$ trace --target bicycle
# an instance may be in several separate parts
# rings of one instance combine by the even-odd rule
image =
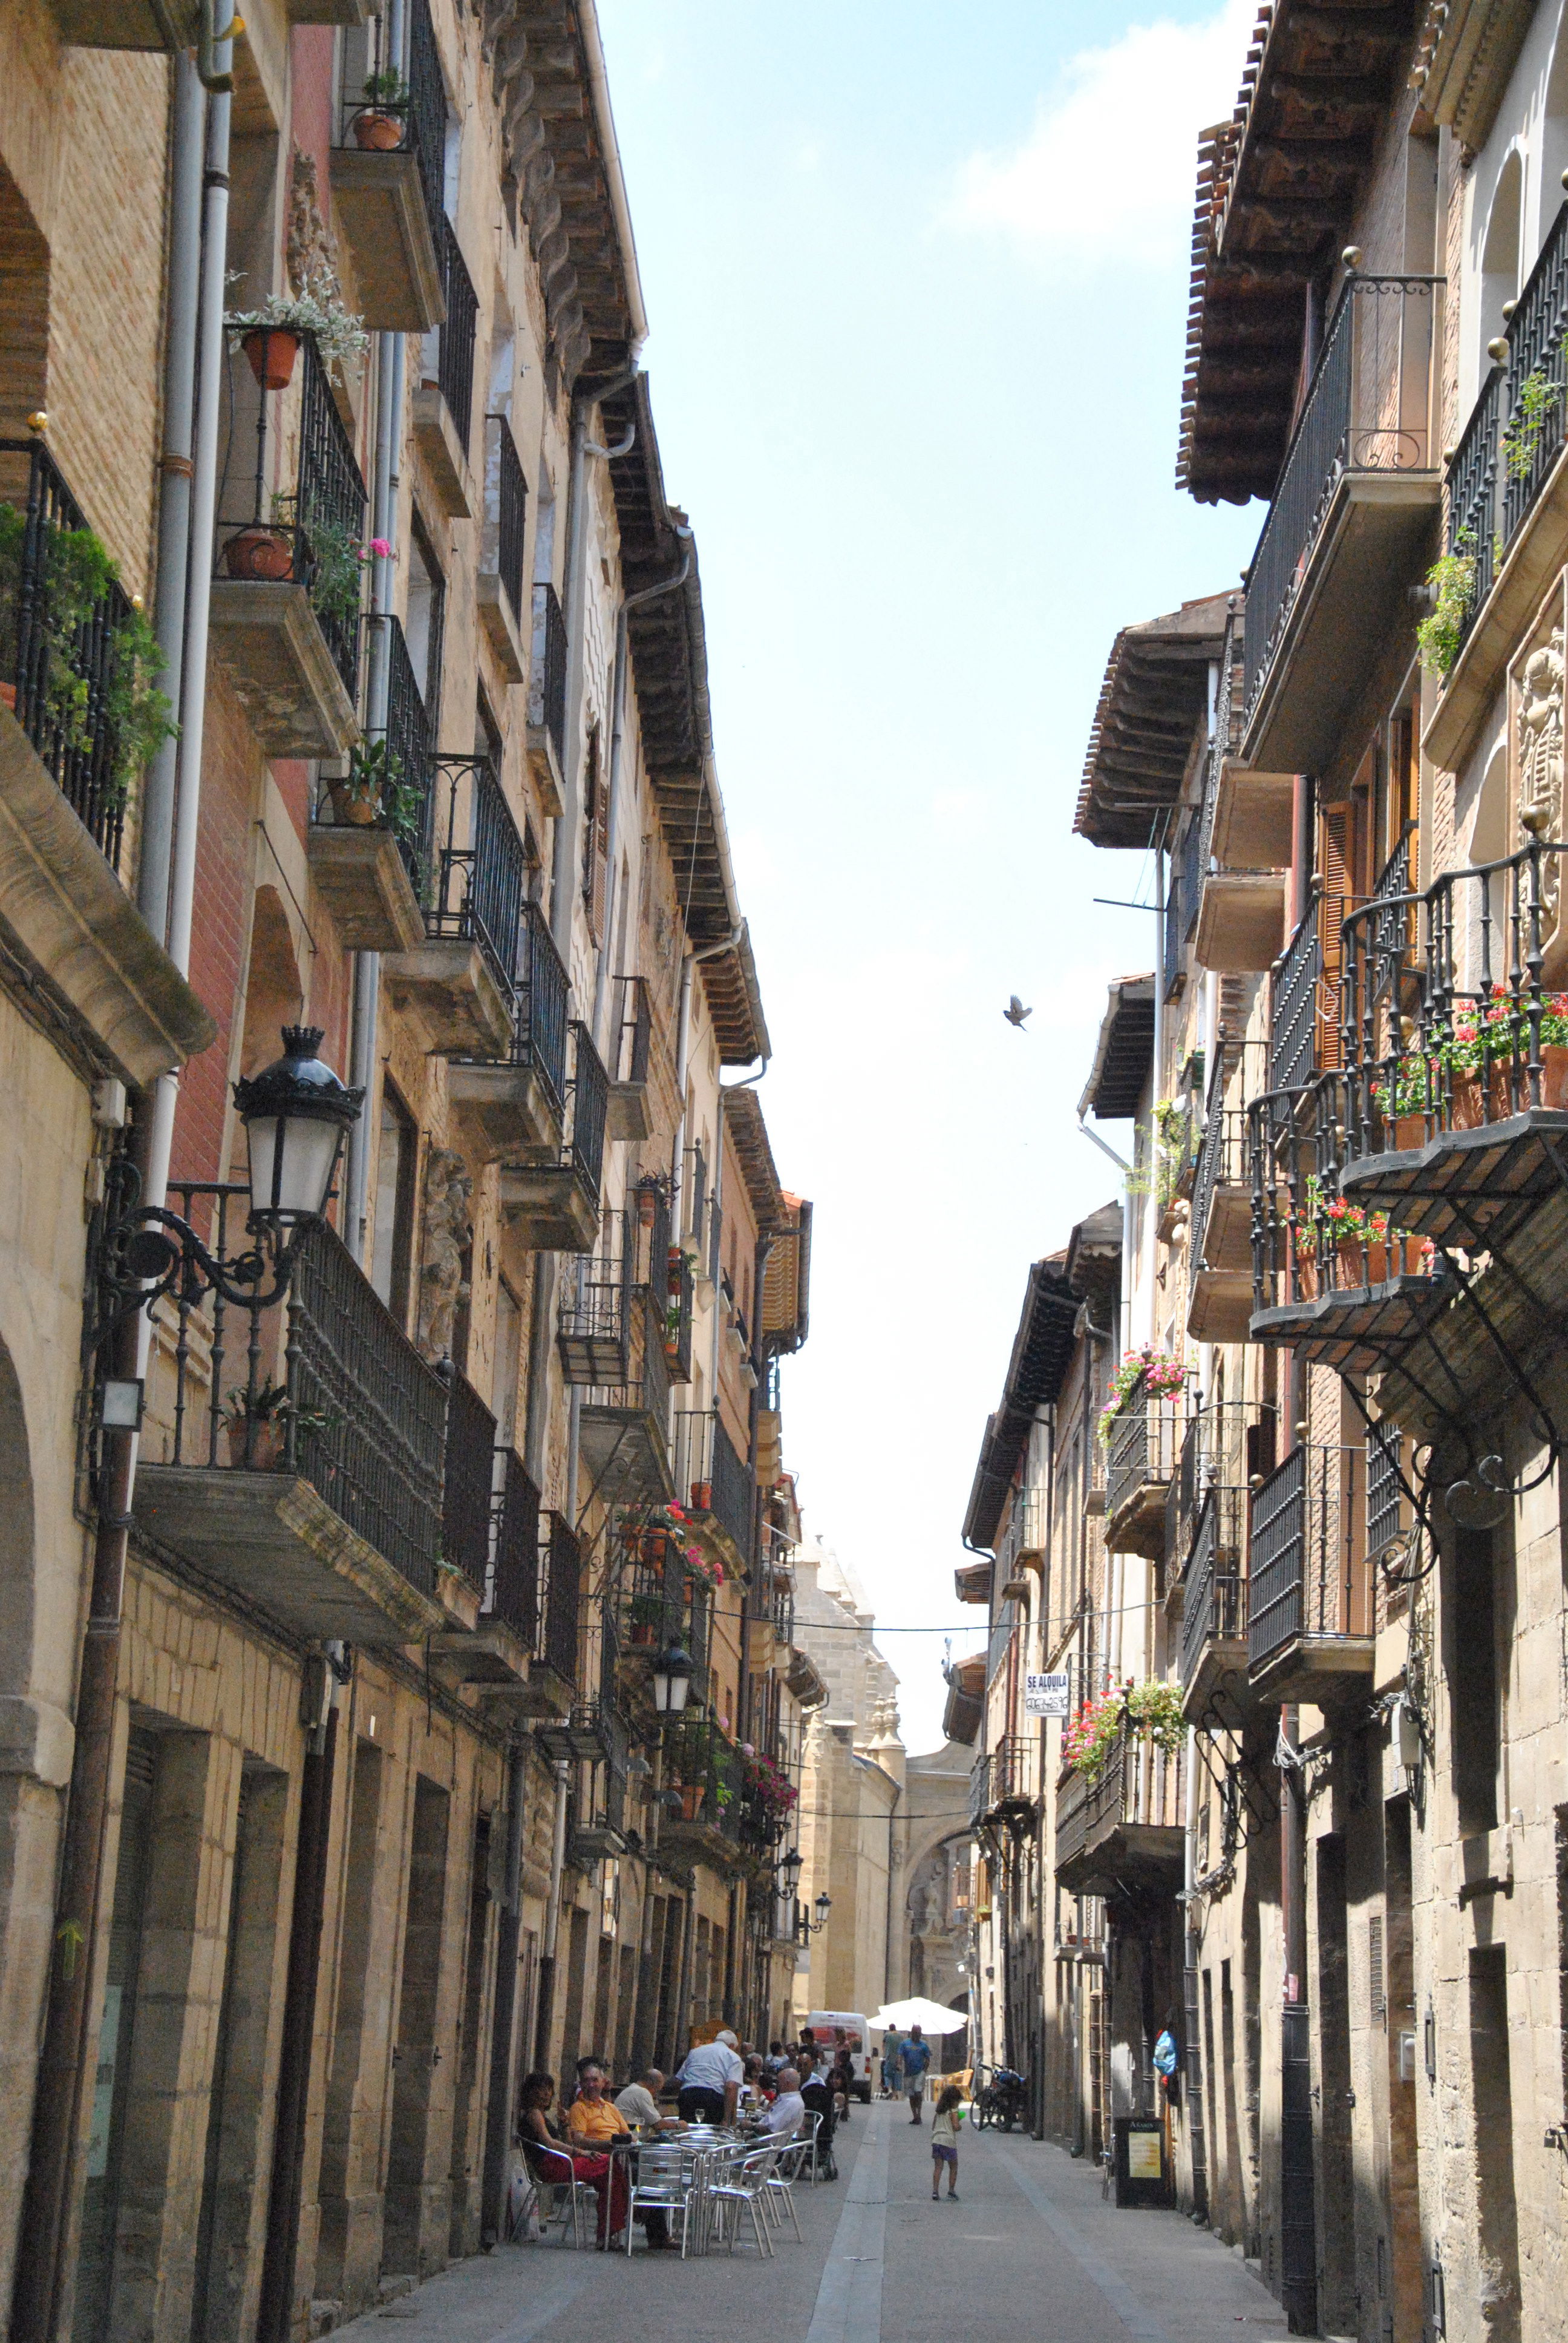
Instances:
[[[1029,2097],[1028,2079],[1016,2070],[1001,2067],[989,2069],[982,2066],[976,2068],[977,2076],[990,2072],[993,2079],[976,2089],[974,2099],[974,2121],[977,2130],[996,2127],[1010,2132],[1016,2123],[1027,2123]]]

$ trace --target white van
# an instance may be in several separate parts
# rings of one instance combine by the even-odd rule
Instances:
[[[832,2056],[836,2028],[843,2027],[850,2046],[854,2096],[867,2105],[873,2098],[869,2024],[865,2014],[835,2010],[815,2010],[809,2013],[805,2024],[818,2047]]]

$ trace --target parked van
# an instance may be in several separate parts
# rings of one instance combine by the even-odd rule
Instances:
[[[832,2056],[836,2028],[843,2027],[850,2046],[854,2096],[868,2105],[873,2096],[868,2019],[862,2013],[831,2010],[814,2010],[808,2014],[806,2027],[817,2046]]]

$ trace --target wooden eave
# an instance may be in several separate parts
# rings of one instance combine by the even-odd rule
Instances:
[[[1176,481],[1201,502],[1271,498],[1288,447],[1299,381],[1306,288],[1332,265],[1352,223],[1413,30],[1415,0],[1354,5],[1354,0],[1264,0],[1234,116],[1201,135],[1192,246],[1191,291]],[[1243,337],[1251,357],[1267,367],[1272,397],[1236,401],[1235,351]]]
[[[532,85],[528,109],[542,122],[550,170],[541,176],[530,166],[525,175],[536,210],[541,196],[553,196],[559,204],[559,226],[567,239],[570,298],[580,304],[590,348],[582,373],[605,375],[624,366],[631,351],[632,308],[604,159],[601,154],[576,0],[518,0],[507,16],[507,37],[526,34],[525,68]]]
[[[1196,727],[1206,707],[1209,662],[1220,659],[1231,597],[1221,594],[1194,600],[1174,612],[1122,630],[1112,646],[1091,729],[1074,825],[1075,830],[1099,846],[1143,848],[1161,810],[1175,806],[1186,772]]]

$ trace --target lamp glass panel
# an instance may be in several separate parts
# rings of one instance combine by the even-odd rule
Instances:
[[[319,1116],[257,1116],[246,1124],[250,1156],[250,1188],[253,1212],[276,1214],[291,1219],[318,1215],[325,1206],[341,1137],[339,1123]]]

